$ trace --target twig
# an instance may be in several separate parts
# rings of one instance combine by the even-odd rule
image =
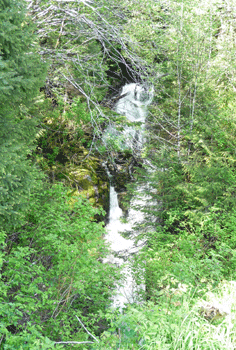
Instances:
[[[55,344],[94,344],[94,342],[90,341],[84,341],[80,342],[72,341],[61,341],[59,342],[55,342]],[[77,315],[75,315],[77,319],[81,325],[85,330],[95,341],[99,342],[99,341],[94,335],[89,332],[82,322]]]
[[[92,344],[95,342],[88,341],[78,342],[74,341],[70,341],[64,342],[66,341],[62,341],[60,342],[55,342],[55,344]]]
[[[3,340],[5,335],[3,335],[0,340],[0,346]]]
[[[64,25],[64,23],[65,17],[64,17],[62,22],[59,34],[56,44],[54,49],[56,49],[59,44],[60,38],[61,37]]]
[[[82,322],[76,314],[76,317],[79,322],[85,330],[92,338],[98,342],[100,341],[93,335],[89,332]]]

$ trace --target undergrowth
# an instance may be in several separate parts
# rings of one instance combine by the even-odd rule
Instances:
[[[130,306],[119,316],[112,312],[109,315],[111,325],[110,329],[103,334],[101,340],[96,346],[92,346],[93,350],[101,350],[115,349],[124,350],[128,349],[163,350],[224,350],[236,349],[236,327],[235,323],[236,291],[236,282],[228,282],[224,281],[214,289],[208,284],[208,290],[202,296],[202,290],[194,290],[186,285],[178,284],[177,288],[167,291],[161,296],[158,303],[149,302],[139,306],[135,305]]]

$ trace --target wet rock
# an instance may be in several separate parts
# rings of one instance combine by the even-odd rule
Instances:
[[[107,176],[104,172],[98,160],[93,159],[91,165],[91,158],[89,166],[85,163],[83,167],[80,167],[75,164],[71,164],[66,167],[67,173],[68,173],[67,177],[72,187],[76,188],[76,192],[81,195],[88,199],[93,206],[98,207],[102,207],[107,214],[109,210],[109,180]]]

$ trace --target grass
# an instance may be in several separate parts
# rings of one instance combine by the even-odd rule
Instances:
[[[175,288],[167,289],[160,299],[158,303],[148,302],[141,306],[132,305],[128,307],[125,313],[112,321],[112,327],[110,331],[105,333],[102,341],[96,349],[113,349],[126,350],[128,349],[157,350],[231,350],[236,349],[236,282],[232,281],[230,282],[224,281],[214,289],[210,289],[203,297],[199,297],[200,294],[195,289],[194,293],[185,285],[180,284]]]

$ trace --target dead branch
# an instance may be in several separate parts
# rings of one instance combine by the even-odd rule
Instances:
[[[95,341],[99,342],[99,340],[89,332],[82,322],[76,314],[76,317],[79,322],[85,330]]]

